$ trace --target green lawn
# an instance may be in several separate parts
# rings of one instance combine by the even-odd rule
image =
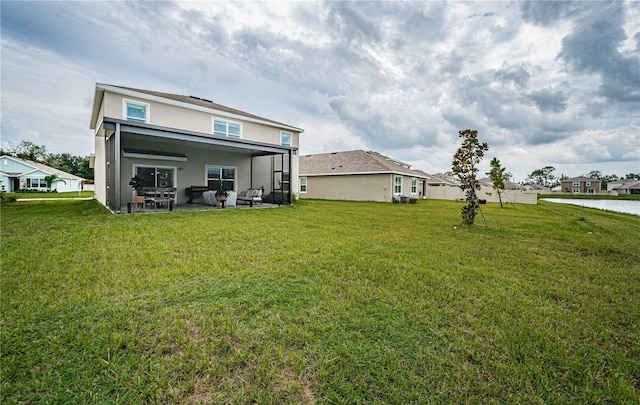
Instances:
[[[307,201],[276,209],[192,211],[111,215],[94,200],[3,203],[1,210],[2,240],[0,378],[2,403],[310,403],[333,404],[376,403],[640,403],[640,217],[543,202],[536,206],[486,204],[475,227],[459,227],[461,203],[429,200],[413,204]]]
[[[4,193],[3,195],[6,197],[14,197],[18,199],[23,199],[62,198],[89,198],[93,197],[94,193],[93,191],[81,191],[80,193],[76,191],[77,192],[26,192]]]

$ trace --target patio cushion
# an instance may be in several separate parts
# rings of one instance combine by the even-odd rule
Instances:
[[[217,202],[215,196],[215,191],[206,191],[202,193],[202,194],[205,204],[212,206],[216,206]]]

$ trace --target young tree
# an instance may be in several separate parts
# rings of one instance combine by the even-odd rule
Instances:
[[[490,161],[491,168],[490,172],[486,173],[489,177],[493,183],[493,187],[496,191],[498,195],[500,203],[501,208],[503,208],[503,205],[501,197],[501,190],[505,189],[505,179],[506,168],[502,167],[500,161],[495,157]]]
[[[463,140],[462,144],[453,156],[452,167],[452,171],[461,181],[461,189],[465,191],[466,199],[467,204],[462,209],[461,214],[464,225],[473,225],[479,207],[479,203],[476,190],[480,189],[480,185],[476,175],[478,170],[477,166],[486,152],[489,148],[487,143],[479,143],[476,130],[467,129],[459,132],[459,135]]]

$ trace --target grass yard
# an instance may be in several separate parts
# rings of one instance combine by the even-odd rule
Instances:
[[[253,403],[266,404],[299,403],[337,404],[372,403],[640,403],[640,217],[546,202],[535,206],[486,204],[474,227],[459,227],[461,203],[429,200],[411,204],[311,201],[276,209],[191,211],[114,216],[92,201],[33,201],[1,205],[2,238],[0,403]]]
[[[45,198],[49,199],[66,198],[90,198],[94,196],[94,191],[89,190],[78,192],[77,191],[71,192],[24,192],[4,193],[3,195],[8,198],[9,197],[13,197],[17,199],[41,199]]]

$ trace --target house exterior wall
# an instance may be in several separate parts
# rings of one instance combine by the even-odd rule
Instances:
[[[350,175],[316,176],[301,176],[307,178],[307,193],[299,193],[299,197],[303,199],[318,199],[341,200],[391,202],[393,194],[393,175],[389,174],[365,174],[359,175],[354,174]]]
[[[284,131],[292,134],[291,147],[299,147],[299,133],[248,121],[238,118],[232,118],[164,103],[114,93],[106,91],[104,95],[103,108],[97,122],[101,122],[103,117],[115,118],[125,120],[124,111],[124,100],[145,104],[149,104],[148,119],[149,124],[203,133],[213,134],[213,117],[223,120],[242,124],[241,138],[252,141],[280,145],[280,133]]]
[[[579,189],[578,193],[600,193],[601,189],[601,182],[598,180],[573,180],[569,179],[561,182],[561,192],[576,192],[575,189]],[[579,183],[579,185],[573,185],[574,181]]]
[[[24,172],[28,170],[33,170],[33,167],[24,165],[24,164],[15,161],[6,157],[1,158],[2,163],[0,165],[0,171],[7,173],[20,173]]]
[[[94,138],[95,151],[94,164],[94,183],[96,186],[94,192],[95,199],[99,201],[102,205],[107,205],[106,197],[106,191],[105,187],[106,183],[106,157],[105,155],[106,151],[105,140],[104,136],[96,135]]]

